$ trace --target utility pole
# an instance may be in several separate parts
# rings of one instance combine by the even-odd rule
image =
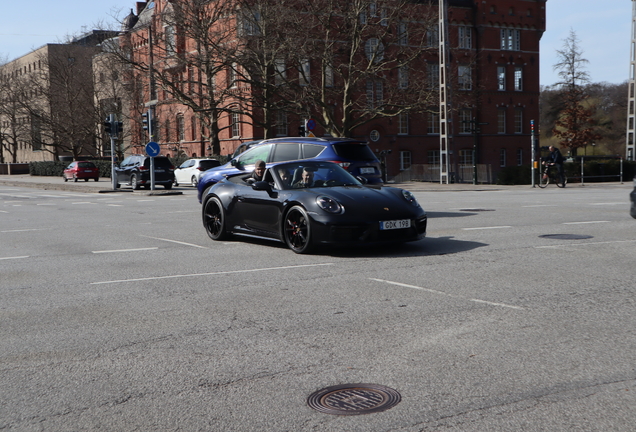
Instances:
[[[438,34],[439,42],[439,92],[440,140],[440,183],[450,183],[450,159],[449,142],[452,136],[451,131],[452,124],[449,115],[449,111],[450,100],[447,71],[447,62],[449,55],[447,39],[448,38],[447,21],[447,0],[439,0]]]

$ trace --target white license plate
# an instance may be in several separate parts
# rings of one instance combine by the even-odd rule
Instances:
[[[410,228],[411,226],[411,220],[409,219],[404,219],[406,220],[402,220],[384,221],[380,222],[380,230],[388,230],[399,229]]]
[[[157,173],[162,173],[166,171],[163,169],[155,169],[156,174]]]
[[[373,174],[375,173],[375,169],[372,167],[364,167],[360,168],[360,173],[363,174]]]

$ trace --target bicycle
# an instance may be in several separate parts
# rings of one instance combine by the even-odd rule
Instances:
[[[539,184],[538,184],[540,188],[544,188],[551,182],[557,185],[557,187],[564,188],[567,183],[567,178],[564,172],[563,175],[563,182],[559,182],[557,178],[557,174],[555,174],[554,170],[549,169],[554,165],[544,164],[546,168],[542,172],[539,179]]]

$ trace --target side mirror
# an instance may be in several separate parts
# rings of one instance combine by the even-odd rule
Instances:
[[[231,166],[234,166],[235,167],[240,165],[240,162],[236,159],[232,159],[230,162]]]
[[[363,185],[365,185],[369,182],[368,181],[365,177],[360,176],[356,176],[356,179],[360,181]]]
[[[265,191],[267,192],[269,196],[274,196],[275,192],[274,193],[270,183],[266,181],[257,181],[252,184],[252,189],[256,191]]]

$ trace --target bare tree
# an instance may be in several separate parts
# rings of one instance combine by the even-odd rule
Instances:
[[[600,138],[594,127],[595,123],[593,116],[595,108],[589,102],[589,96],[584,85],[589,84],[589,77],[583,66],[589,61],[582,57],[582,52],[579,47],[575,32],[572,29],[561,50],[556,50],[560,61],[554,67],[562,81],[556,84],[560,87],[563,108],[553,130],[554,135],[559,139],[560,145],[570,149],[573,156],[577,154],[577,149],[592,143]]]

